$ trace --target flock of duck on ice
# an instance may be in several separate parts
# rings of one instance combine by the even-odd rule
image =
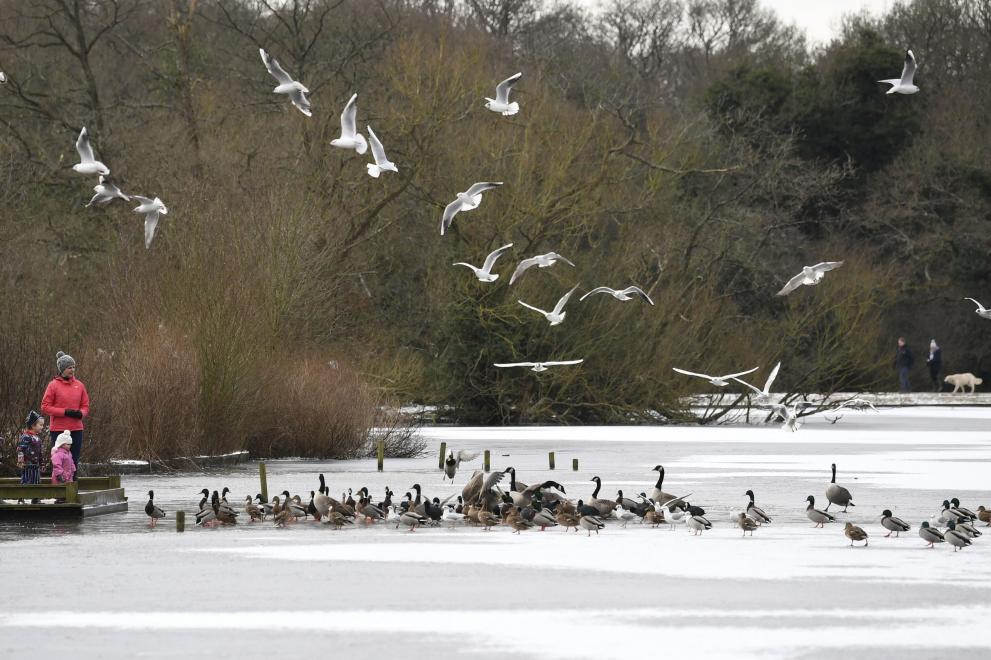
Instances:
[[[453,494],[442,500],[423,495],[421,484],[414,484],[401,501],[393,502],[394,492],[386,487],[383,500],[374,503],[367,487],[349,491],[338,499],[331,496],[323,474],[318,475],[319,487],[305,504],[302,498],[284,491],[269,502],[262,495],[246,496],[240,512],[227,500],[228,488],[219,493],[203,488],[195,522],[199,526],[235,525],[241,512],[252,522],[262,522],[270,517],[279,528],[306,518],[340,529],[349,525],[395,522],[395,528],[407,527],[411,533],[421,526],[458,525],[479,526],[484,532],[501,525],[518,533],[535,528],[563,527],[564,531],[583,528],[589,536],[614,521],[625,527],[630,521],[655,527],[666,524],[672,530],[682,523],[696,536],[713,527],[704,509],[687,501],[690,494],[679,496],[663,491],[664,467],[657,464],[658,479],[650,497],[644,491],[634,498],[626,497],[621,489],[614,499],[598,497],[602,484],[598,476],[592,478],[596,488],[588,499],[570,500],[562,484],[551,480],[529,485],[516,480],[516,468],[492,472],[475,471],[459,495]],[[976,512],[961,506],[957,497],[943,501],[941,510],[919,526],[918,534],[931,547],[944,542],[953,546],[955,552],[983,534],[974,526],[978,520],[991,527],[991,511],[980,505]],[[837,519],[828,510],[830,506],[854,507],[851,490],[836,483],[836,465],[832,464],[832,478],[825,491],[827,506],[822,510],[816,508],[814,495],[807,496],[806,517],[821,529]],[[757,504],[752,490],[745,491],[748,502],[744,510],[731,512],[731,518],[745,536],[773,519]],[[911,531],[911,526],[885,508],[879,520],[888,535]],[[452,450],[445,462],[445,477],[453,481],[460,463],[479,456],[462,450],[456,456]],[[861,527],[847,521],[843,530],[851,545],[862,540],[866,548],[869,534]],[[153,490],[144,509],[153,527],[167,513],[155,504]],[[508,474],[509,482],[505,491],[500,485]]]

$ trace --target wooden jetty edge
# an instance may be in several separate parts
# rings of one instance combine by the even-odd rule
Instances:
[[[20,484],[20,478],[0,478],[0,520],[28,518],[80,518],[127,511],[128,503],[119,475],[99,477],[80,477],[78,481],[59,485],[46,484],[26,485]],[[63,499],[64,503],[47,503],[31,504],[31,499]],[[25,504],[15,503],[22,498]]]

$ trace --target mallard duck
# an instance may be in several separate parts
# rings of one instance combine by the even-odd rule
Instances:
[[[551,510],[545,508],[536,512],[531,520],[534,525],[540,527],[540,531],[543,532],[548,527],[553,527],[559,525],[554,514]]]
[[[415,531],[416,526],[426,523],[426,518],[420,514],[416,513],[415,511],[407,510],[400,515],[397,521],[396,527],[397,529],[401,526],[409,526],[409,531],[411,532]]]
[[[945,524],[951,522],[964,522],[970,520],[970,518],[957,509],[951,507],[949,500],[944,500],[942,504],[943,508],[939,513],[939,521]]]
[[[264,521],[265,515],[266,515],[263,509],[254,504],[253,500],[249,494],[245,499],[244,510],[249,516],[251,522],[260,521]]]
[[[619,507],[620,506],[628,511],[634,511],[640,503],[632,499],[625,497],[622,490],[618,490],[616,502],[617,502]]]
[[[831,464],[832,474],[831,482],[828,485],[825,492],[828,503],[825,509],[827,512],[830,505],[834,504],[844,507],[843,512],[847,512],[848,506],[855,506],[852,500],[852,495],[848,489],[835,483],[836,481],[836,463]]]
[[[201,526],[212,526],[217,523],[213,503],[205,497],[200,502],[200,508],[196,515],[196,525]],[[214,498],[217,498],[217,502],[220,502],[216,492],[214,492]]]
[[[751,536],[753,536],[753,530],[757,528],[758,526],[757,522],[753,519],[749,517],[744,513],[738,513],[738,525],[743,531],[743,536],[746,536],[747,531],[750,531]]]
[[[587,530],[589,537],[594,529],[598,535],[599,530],[605,527],[605,522],[600,517],[592,515],[582,515],[578,522],[578,525]]]
[[[356,507],[356,513],[362,516],[366,522],[373,522],[386,519],[386,512],[370,502],[370,498],[367,493],[366,488],[364,496],[359,498]]]
[[[881,523],[883,527],[889,531],[889,533],[885,535],[885,538],[890,537],[891,533],[894,532],[897,538],[900,532],[906,532],[910,530],[910,526],[902,520],[900,518],[894,517],[891,511],[886,508],[882,513]]]
[[[929,522],[923,521],[921,524],[919,531],[919,536],[930,545],[927,546],[932,549],[935,543],[943,543],[945,540],[943,533],[936,529],[930,526]]]
[[[288,507],[283,507],[278,496],[272,497],[273,516],[273,520],[276,527],[285,527],[285,525],[293,519],[293,517]]]
[[[227,507],[224,506],[218,501],[213,504],[216,519],[220,524],[227,525],[235,525],[237,522],[237,513],[232,511]]]
[[[968,517],[972,520],[977,520],[977,513],[970,510],[966,508],[961,506],[958,498],[955,497],[950,500],[952,507],[964,515]]]
[[[289,511],[291,517],[291,521],[294,522],[300,518],[304,518],[307,514],[306,510],[299,497],[298,496],[290,497],[289,491],[287,489],[281,493],[284,497],[282,504],[283,508]]]
[[[945,541],[954,546],[954,552],[955,552],[964,547],[970,546],[972,543],[969,537],[963,533],[955,529],[956,523],[951,520],[948,524],[949,529],[943,534]]]
[[[659,511],[652,508],[645,512],[643,522],[650,525],[655,528],[662,524],[666,523],[663,510]]]
[[[489,531],[491,527],[499,524],[500,520],[496,515],[489,511],[484,509],[479,511],[477,517],[478,521],[483,527],[483,531]]]
[[[534,527],[534,523],[523,518],[522,513],[522,507],[517,506],[509,515],[506,520],[508,525],[514,529],[513,533],[519,534],[521,531],[530,529]]]
[[[551,495],[551,493],[542,493],[543,489],[555,488],[562,493],[566,494],[564,487],[556,481],[546,481],[541,483],[532,485],[520,491],[510,491],[508,495],[515,506],[525,507],[531,505],[537,493],[541,493],[541,498],[547,495]]]
[[[332,510],[326,515],[327,523],[336,529],[340,530],[345,524],[354,525],[354,518],[345,515],[337,511]]]
[[[705,530],[711,529],[712,525],[710,521],[701,515],[693,515],[689,513],[685,518],[685,522],[689,529],[693,530],[693,535],[700,535]]]
[[[353,497],[352,488],[348,488],[347,496],[345,499],[342,492],[342,498],[344,501],[344,503],[353,509],[356,503]]]
[[[258,507],[262,510],[263,514],[267,516],[272,514],[272,505],[264,499],[260,493],[255,496],[255,498],[258,502]]]
[[[991,526],[991,510],[986,509],[983,505],[978,507],[977,514],[977,519],[987,524],[984,526]]]
[[[755,505],[755,496],[753,490],[749,490],[745,493],[749,498],[749,503],[745,511],[747,516],[754,520],[758,525],[771,523],[771,519],[763,510]]]
[[[154,493],[151,489],[148,493],[149,499],[145,506],[145,513],[150,518],[149,527],[153,527],[157,526],[157,520],[166,517],[165,513],[162,509],[155,505],[153,500],[154,496]]]
[[[969,522],[967,522],[962,520],[956,523],[956,530],[962,533],[973,539],[977,537],[982,536],[982,532],[978,530]]]
[[[867,547],[868,543],[868,533],[860,527],[855,525],[850,522],[845,522],[844,532],[845,536],[851,540],[851,545],[852,547],[855,541],[864,541],[864,547]]]
[[[569,512],[562,509],[555,514],[555,519],[558,524],[563,526],[565,532],[567,532],[569,528],[574,527],[575,531],[578,532],[578,524],[580,517],[573,512]]]
[[[226,495],[231,492],[229,488],[225,486],[222,491],[220,498],[220,503],[228,508],[232,508],[228,502]]]
[[[453,484],[456,473],[458,461],[454,457],[454,453],[452,450],[445,461],[445,468],[444,466],[445,478],[450,478]]]
[[[810,495],[806,498],[808,503],[806,510],[806,514],[807,518],[816,523],[815,527],[824,527],[825,522],[831,522],[835,521],[835,517],[832,515],[820,510],[814,508],[814,496]]]

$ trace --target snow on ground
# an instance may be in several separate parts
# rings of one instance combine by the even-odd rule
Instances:
[[[125,476],[132,511],[76,523],[0,524],[0,553],[8,605],[0,611],[0,657],[39,657],[63,653],[82,658],[211,657],[265,658],[316,655],[352,658],[582,658],[628,658],[670,654],[680,658],[831,658],[852,653],[871,658],[930,658],[956,650],[971,657],[991,657],[991,642],[978,633],[991,611],[990,535],[957,554],[944,545],[930,551],[916,534],[919,523],[938,511],[942,500],[956,495],[969,508],[991,504],[988,489],[990,408],[916,408],[847,414],[836,426],[814,416],[797,434],[770,427],[429,428],[430,454],[419,459],[387,460],[385,473],[376,473],[374,461],[269,462],[269,491],[310,492],[322,471],[334,492],[367,485],[377,497],[387,484],[401,496],[414,482],[441,498],[460,489],[481,458],[463,467],[454,484],[442,484],[435,451],[441,439],[454,449],[491,450],[494,470],[513,465],[524,482],[555,478],[574,498],[590,496],[592,475],[602,477],[604,497],[652,490],[658,462],[666,467],[665,491],[692,492],[691,501],[705,507],[716,527],[700,537],[677,531],[611,524],[598,536],[552,529],[513,535],[507,529],[437,528],[409,532],[385,525],[336,531],[308,522],[277,530],[269,523],[175,533],[172,515],[177,508],[193,511],[200,489],[230,487],[239,500],[258,491],[257,465],[236,466],[211,475]],[[821,500],[833,461],[838,464],[838,481],[852,490],[856,506],[825,529],[813,529],[803,512],[807,494]],[[729,509],[742,507],[748,487],[775,521],[745,539],[730,522]],[[902,538],[884,538],[878,517],[886,507],[914,525]],[[142,510],[149,488],[171,516],[151,531]],[[869,548],[850,548],[840,524],[849,519],[871,533]],[[556,451],[557,471],[547,471],[547,451]],[[571,471],[571,458],[580,460],[580,471]]]

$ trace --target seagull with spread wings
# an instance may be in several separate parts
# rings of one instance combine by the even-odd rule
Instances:
[[[547,319],[551,326],[556,326],[563,322],[566,315],[563,309],[576,289],[580,286],[577,284],[559,299],[552,311],[548,312],[530,305],[518,299],[518,303],[525,307],[541,314]]]
[[[559,366],[574,365],[583,363],[583,359],[576,359],[578,360],[558,361],[530,362],[506,363],[494,363],[493,366],[501,368],[524,367],[528,367],[531,371],[538,372],[547,371],[550,366]]]
[[[77,172],[83,174],[97,174],[105,176],[110,174],[109,168],[101,162],[95,159],[87,129],[83,126],[76,142],[76,149],[80,158],[80,163],[73,165],[72,169]]]
[[[789,280],[781,290],[776,294],[779,296],[787,295],[799,287],[803,285],[813,286],[819,283],[823,278],[825,273],[843,265],[844,261],[838,261],[834,262],[822,262],[813,266],[804,266],[801,272]]]
[[[276,59],[272,57],[263,49],[259,48],[261,58],[267,70],[280,83],[273,89],[273,93],[288,95],[292,103],[307,117],[312,116],[310,103],[306,96],[309,91],[305,86],[291,78],[280,65]]]
[[[512,285],[525,271],[534,266],[545,268],[552,266],[559,261],[575,267],[574,263],[555,252],[549,252],[544,254],[538,255],[522,260],[518,265],[510,279],[509,284]]]
[[[362,134],[357,132],[356,121],[357,108],[356,104],[357,92],[349,100],[344,109],[341,115],[340,121],[341,125],[341,136],[331,141],[331,145],[339,148],[353,150],[360,155],[364,154],[367,150],[367,142]]]
[[[149,248],[154,237],[160,215],[167,215],[168,211],[163,202],[157,197],[153,200],[146,197],[135,195],[131,196],[139,202],[139,206],[133,210],[145,216],[144,228],[145,232],[145,241],[146,249]]]
[[[518,72],[498,84],[496,88],[496,99],[486,97],[486,102],[485,107],[491,111],[499,113],[505,116],[509,116],[517,114],[519,110],[519,105],[515,102],[509,102],[509,95],[513,87],[522,78],[522,72]]]
[[[495,282],[500,276],[491,272],[496,260],[507,250],[514,245],[510,243],[499,248],[491,252],[486,258],[481,268],[465,262],[457,262],[452,265],[456,266],[460,265],[466,267],[472,270],[479,281],[484,282]]]
[[[964,300],[969,300],[975,303],[977,306],[975,313],[983,318],[991,319],[991,310],[986,308],[979,302],[972,298],[964,298]]]
[[[751,389],[756,395],[756,400],[758,403],[762,403],[768,400],[770,396],[770,389],[777,375],[781,365],[780,360],[772,370],[766,381],[763,390],[759,389],[752,385],[738,378],[734,377],[733,379]]]
[[[735,379],[740,376],[746,375],[757,371],[760,367],[758,367],[742,372],[720,376],[712,376],[688,371],[677,368],[673,368],[674,371],[686,375],[702,378],[707,380],[713,385],[720,387],[726,387],[731,379]]]
[[[443,236],[453,221],[455,215],[462,211],[472,210],[478,207],[482,199],[482,193],[502,185],[502,182],[476,182],[466,191],[457,193],[456,199],[446,206],[441,221],[440,232]]]
[[[370,126],[368,126],[369,143],[371,147],[372,154],[375,162],[366,164],[368,174],[374,178],[378,178],[382,171],[387,171],[398,172],[397,166],[387,158],[382,144],[375,134]]]
[[[641,298],[652,306],[655,305],[651,299],[643,290],[636,286],[630,286],[621,290],[616,290],[609,287],[602,286],[591,290],[580,298],[579,301],[583,301],[590,296],[601,293],[607,293],[611,295],[616,299],[622,301],[629,301],[635,296]]]
[[[902,72],[900,79],[887,79],[878,81],[878,82],[890,84],[891,88],[885,94],[900,94],[909,95],[917,93],[920,89],[913,83],[913,79],[916,69],[916,61],[914,55],[911,50],[907,49]]]
[[[130,197],[124,194],[109,176],[101,176],[99,178],[99,184],[92,189],[96,192],[86,207],[91,207],[94,203],[102,205],[108,204],[117,197],[126,201],[130,201]]]

